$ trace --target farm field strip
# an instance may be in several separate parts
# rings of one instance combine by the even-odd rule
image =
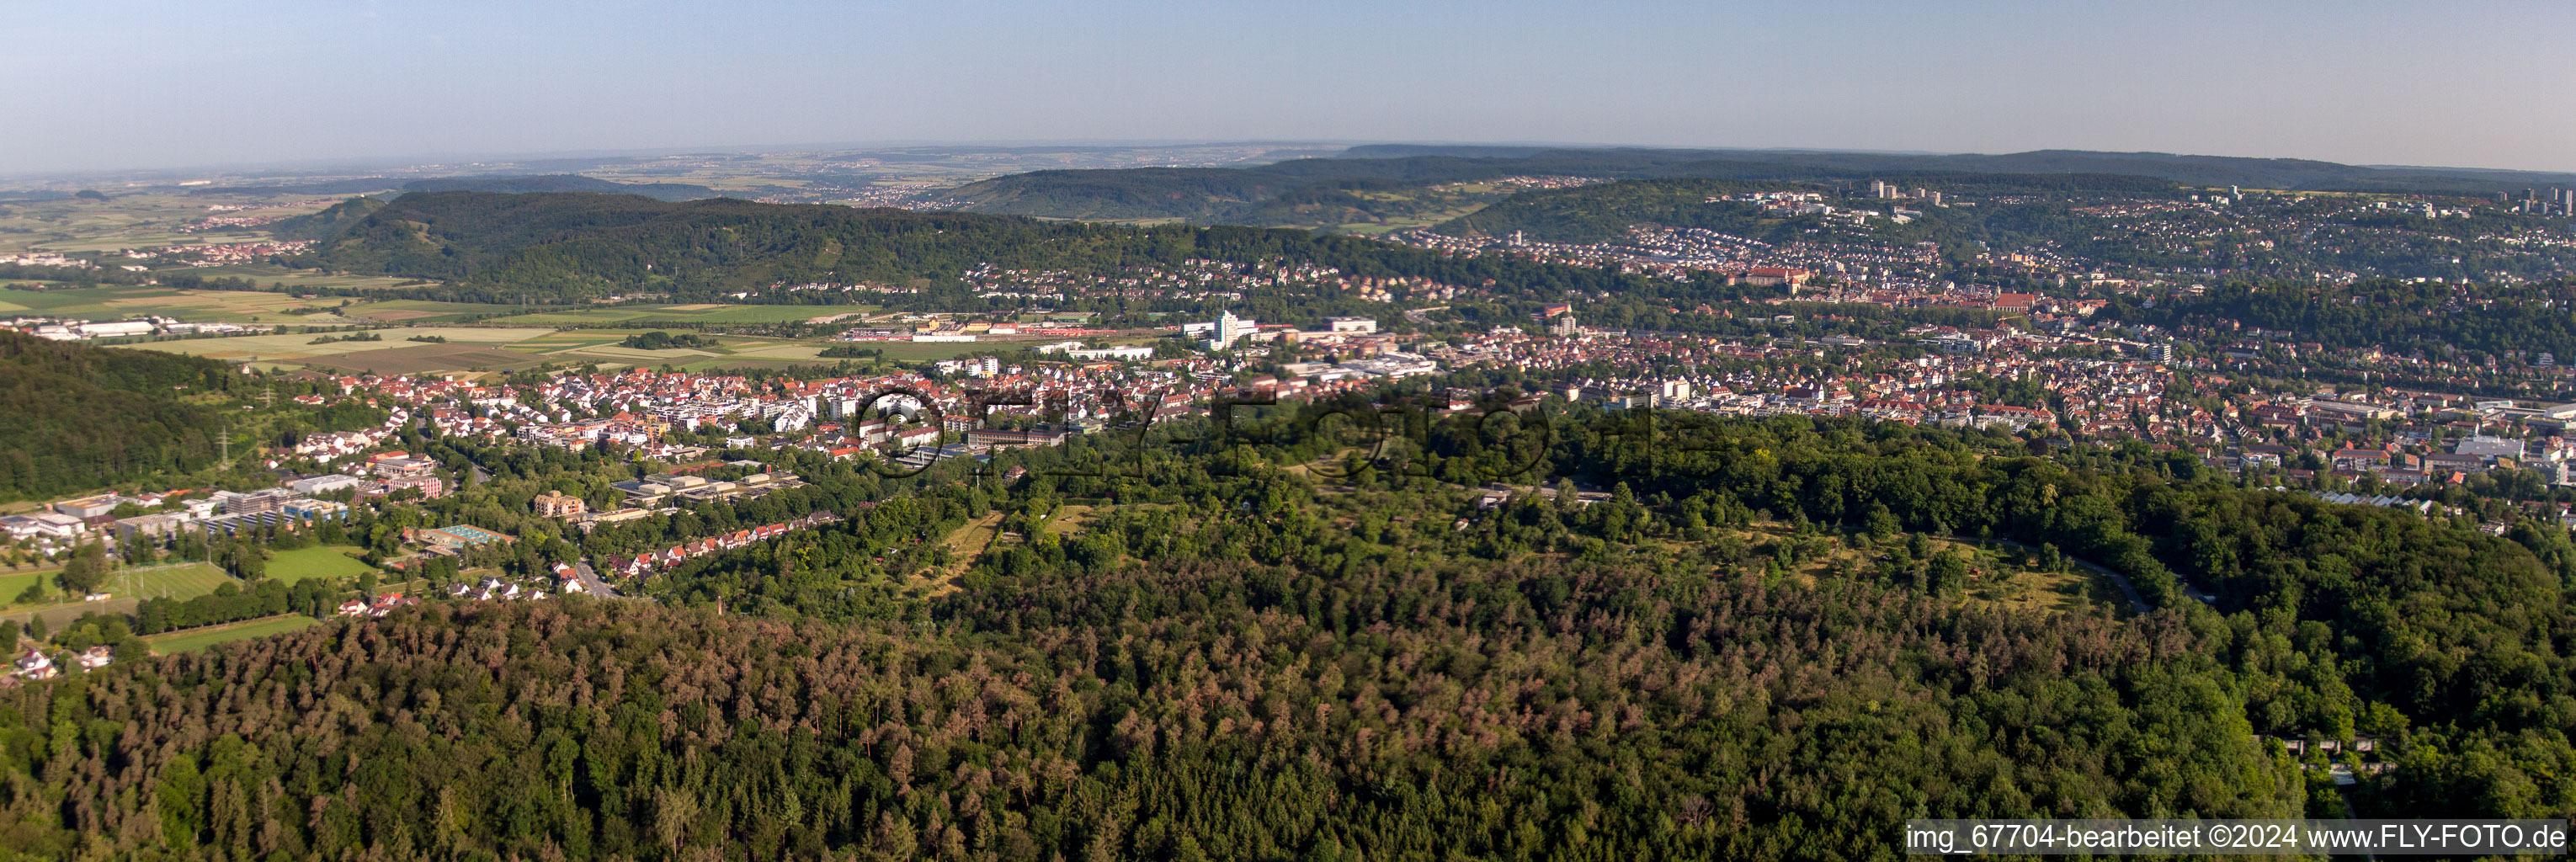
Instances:
[[[142,638],[156,654],[165,655],[199,650],[225,643],[291,632],[314,625],[321,621],[307,616],[290,614],[222,625],[186,629]]]

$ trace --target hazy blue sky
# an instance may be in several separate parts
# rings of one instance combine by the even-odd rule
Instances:
[[[1713,2],[1227,2],[599,3],[550,0],[236,3],[18,0],[0,18],[1,115],[0,173],[375,157],[882,141],[1252,140],[1521,141],[1996,152],[2061,148],[2305,157],[2336,161],[2572,170],[2576,155],[2576,3],[2486,3],[1800,2],[1745,6]]]

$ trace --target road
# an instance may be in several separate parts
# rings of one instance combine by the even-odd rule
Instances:
[[[604,598],[622,598],[611,586],[598,578],[590,564],[585,559],[576,562],[574,568],[577,581],[582,584],[584,590],[592,595]]]
[[[1427,324],[1431,323],[1427,315],[1432,312],[1445,310],[1449,307],[1444,305],[1406,311],[1402,314],[1407,320],[1417,324]]]

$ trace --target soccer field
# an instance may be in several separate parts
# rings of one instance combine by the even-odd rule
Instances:
[[[366,564],[345,552],[359,550],[353,546],[320,546],[277,552],[268,562],[267,577],[292,584],[306,579],[353,577],[371,570]]]

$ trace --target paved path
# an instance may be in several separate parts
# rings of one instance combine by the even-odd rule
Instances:
[[[585,559],[576,562],[574,567],[576,579],[589,594],[605,598],[624,598],[605,582],[599,579],[590,564]]]

